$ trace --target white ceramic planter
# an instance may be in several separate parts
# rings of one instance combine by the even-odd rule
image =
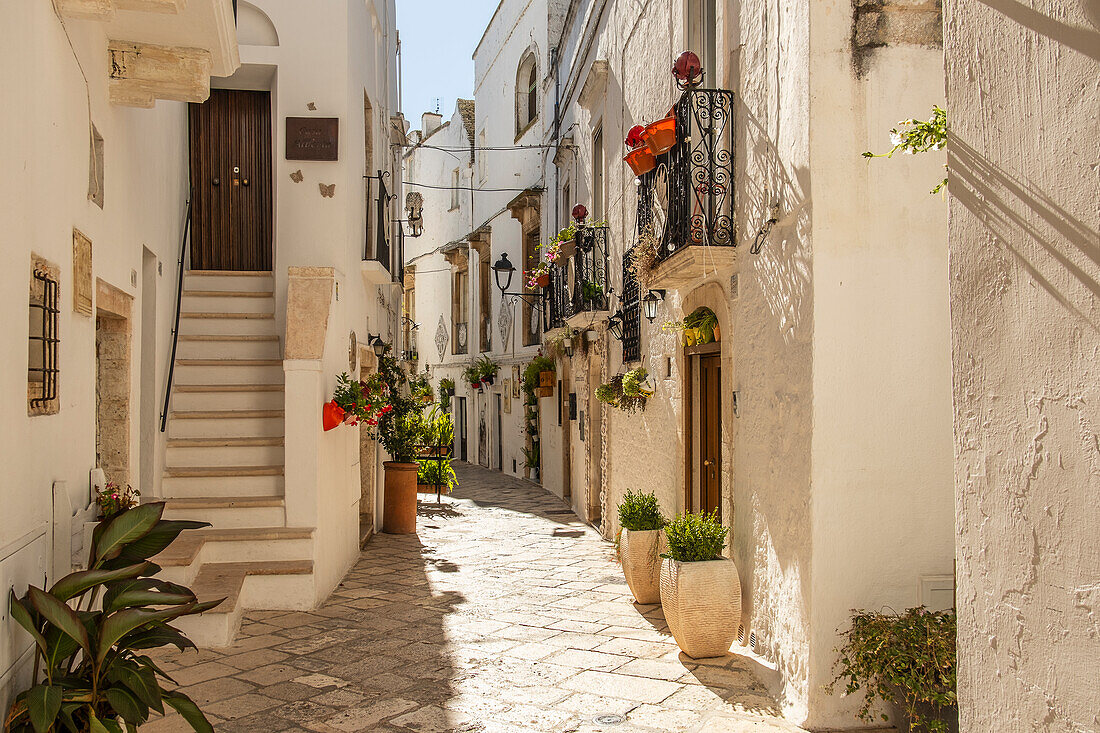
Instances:
[[[664,551],[665,539],[663,530],[650,530],[632,531],[624,528],[620,536],[620,558],[627,583],[636,601],[640,604],[655,604],[660,602],[660,586],[661,562],[660,554]]]
[[[680,649],[691,658],[705,658],[726,655],[736,637],[741,614],[741,594],[738,570],[731,559],[684,563],[665,558],[661,563],[660,596],[665,617],[671,632]]]

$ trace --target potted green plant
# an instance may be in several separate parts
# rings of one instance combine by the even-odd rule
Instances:
[[[622,528],[619,545],[619,555],[626,581],[638,604],[655,604],[660,602],[661,555],[664,545],[662,529],[666,522],[654,493],[636,493],[629,490],[620,502],[618,510],[619,521]]]
[[[200,602],[189,588],[150,577],[161,569],[149,559],[169,546],[185,530],[210,526],[206,523],[162,520],[165,503],[159,502],[122,509],[96,525],[92,537],[88,569],[72,573],[55,582],[48,590],[32,585],[21,598],[9,590],[9,614],[34,640],[34,665],[30,688],[15,696],[7,714],[5,732],[18,733],[65,731],[72,733],[118,733],[135,730],[148,721],[153,712],[164,716],[166,706],[176,710],[193,730],[203,733],[213,733],[213,729],[197,705],[183,693],[162,686],[172,680],[147,655],[147,650],[172,645],[182,651],[196,646],[169,622],[184,616],[198,614],[217,606],[225,599]]]
[[[679,515],[665,526],[667,547],[661,567],[660,598],[668,626],[681,651],[694,659],[726,655],[737,635],[741,614],[741,593],[738,571],[732,560],[721,556],[728,529],[722,526],[716,514],[699,513]]]
[[[612,386],[608,383],[598,385],[594,393],[597,400],[613,407],[618,407],[618,396]]]
[[[603,288],[596,282],[587,280],[583,282],[582,289],[583,298],[590,304],[595,303],[601,299],[603,295]]]
[[[417,459],[426,430],[426,423],[419,398],[413,396],[408,377],[398,362],[390,353],[388,345],[379,359],[379,373],[387,388],[391,408],[383,413],[378,421],[376,435],[392,460],[383,463],[384,471],[383,531],[392,534],[414,534],[416,527],[416,480],[418,468]]]
[[[640,367],[629,371],[624,374],[622,380],[622,388],[623,394],[629,397],[641,398],[647,400],[653,396],[655,392],[654,386],[645,368]]]
[[[113,482],[107,482],[105,486],[96,490],[96,502],[98,509],[98,519],[102,520],[111,518],[122,511],[138,506],[139,502],[140,491],[128,485],[123,489]]]
[[[479,380],[489,387],[494,383],[495,377],[499,370],[499,365],[488,356],[483,356],[478,359],[475,365],[478,371]]]
[[[856,610],[847,631],[840,632],[845,642],[838,650],[839,656],[833,666],[838,676],[824,689],[831,694],[838,683],[843,683],[845,694],[854,694],[863,690],[864,698],[856,715],[864,721],[875,722],[875,701],[885,701],[896,705],[907,720],[907,729],[912,732],[951,733],[959,730],[957,690],[957,653],[956,648],[957,618],[954,610],[932,611],[919,606],[899,614]]]
[[[480,388],[481,382],[481,373],[477,364],[473,364],[463,369],[462,374],[462,378],[471,385],[471,389],[476,389]]]
[[[524,369],[523,378],[525,391],[529,390],[532,395],[545,396],[552,396],[555,377],[555,364],[553,360],[546,356],[540,354],[532,359]]]
[[[533,479],[537,481],[538,477],[540,456],[540,443],[534,440],[529,446],[523,448],[525,472],[525,478]]]

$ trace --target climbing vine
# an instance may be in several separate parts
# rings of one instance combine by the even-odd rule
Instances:
[[[869,151],[862,153],[862,157],[871,158],[879,157],[892,158],[897,151],[908,155],[939,150],[945,146],[947,139],[947,120],[945,110],[934,104],[931,118],[926,121],[913,119],[901,120],[897,127],[890,130],[892,147],[887,153],[876,154]],[[934,194],[940,192],[947,186],[948,180],[945,176],[930,192]]]

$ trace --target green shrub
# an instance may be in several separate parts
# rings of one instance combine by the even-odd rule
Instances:
[[[445,492],[449,492],[458,486],[457,477],[450,460],[423,459],[418,461],[418,483],[434,487],[439,484]]]
[[[658,501],[653,493],[637,493],[631,490],[625,494],[619,505],[618,511],[619,521],[622,527],[631,531],[658,530],[664,526],[666,521],[661,512]]]
[[[665,526],[668,552],[662,556],[682,562],[696,562],[720,559],[728,529],[721,525],[716,512],[679,515]]]
[[[918,606],[899,614],[855,611],[843,646],[837,650],[840,656],[834,664],[837,676],[825,689],[831,694],[837,683],[844,682],[846,695],[864,690],[864,699],[857,713],[861,720],[873,721],[875,717],[871,709],[876,700],[890,701],[902,708],[908,717],[913,730],[945,733],[953,727],[944,719],[957,714],[956,612],[952,610],[936,612]]]
[[[388,391],[392,410],[379,417],[376,435],[394,462],[412,462],[417,456],[427,428],[421,402],[412,396],[408,388],[408,377],[395,358],[389,354],[389,344],[379,359],[379,374]]]
[[[539,387],[539,373],[545,371],[555,371],[555,364],[553,360],[546,356],[542,355],[538,355],[531,360],[524,369],[523,376],[523,383],[525,391],[532,393]]]

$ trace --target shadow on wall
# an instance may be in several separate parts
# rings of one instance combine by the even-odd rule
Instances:
[[[1033,184],[997,167],[964,141],[953,135],[948,144],[951,195],[975,215],[1033,279],[1082,323],[1088,324],[1094,331],[1100,331],[1100,324],[1090,314],[1093,299],[1100,296],[1100,283],[1097,278],[1100,261],[1100,233],[1059,206],[1051,197]],[[1042,263],[1030,243],[1040,246],[1061,268],[1052,268],[1052,262]],[[1032,212],[1034,217],[1026,217],[1020,212]]]
[[[812,312],[811,211],[808,170],[791,168],[773,138],[779,134],[738,100],[736,149],[744,152],[735,163],[739,258],[738,304],[734,308],[734,357],[740,404],[734,462],[734,545],[742,582],[744,639],[755,637],[756,651],[776,663],[783,679],[797,697],[807,680],[808,599],[810,595],[810,461],[812,410]],[[750,254],[751,245],[774,212],[778,220],[763,240],[758,254]]]
[[[1060,22],[1016,0],[980,0],[981,2],[1019,24],[1044,36],[1059,44],[1067,46],[1095,60],[1100,60],[1100,32]],[[1100,26],[1100,5],[1094,0],[1084,4],[1084,9],[1094,26]]]

